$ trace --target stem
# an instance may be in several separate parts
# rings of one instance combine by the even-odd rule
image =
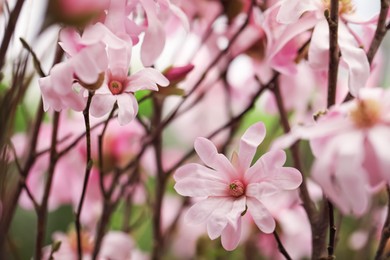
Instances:
[[[387,31],[386,24],[386,20],[389,8],[390,0],[381,0],[381,6],[380,13],[378,19],[376,30],[374,37],[370,45],[370,47],[367,53],[367,57],[370,64],[371,64],[380,45]]]
[[[328,200],[327,199],[328,204],[329,220],[329,235],[328,254],[328,259],[333,259],[335,258],[334,253],[335,244],[336,228],[334,218],[334,211],[333,204]]]
[[[5,63],[5,59],[6,53],[8,49],[10,41],[15,30],[16,24],[20,14],[22,8],[24,3],[24,0],[18,0],[15,5],[15,7],[11,14],[9,18],[7,27],[4,33],[3,40],[0,49],[0,71],[1,71]]]
[[[387,258],[382,256],[385,250],[386,245],[388,240],[390,236],[390,188],[388,184],[386,187],[386,189],[388,197],[388,207],[387,216],[381,233],[381,237],[380,241],[375,257],[376,260],[387,259]]]
[[[274,231],[273,234],[278,245],[278,248],[281,254],[288,260],[292,260],[292,259],[284,247],[276,231]]]
[[[294,167],[300,171],[302,175],[302,183],[300,187],[300,196],[303,202],[303,206],[305,210],[309,220],[311,226],[312,236],[312,244],[313,248],[312,253],[312,259],[318,259],[324,250],[325,248],[326,232],[326,225],[322,225],[323,223],[322,219],[320,218],[313,202],[311,201],[303,173],[303,169],[299,151],[299,143],[297,142],[292,145],[290,149],[292,154],[294,163]],[[277,104],[280,116],[281,123],[285,133],[290,132],[291,128],[289,124],[287,114],[285,110],[278,82],[275,79],[273,90]]]
[[[329,25],[329,56],[328,79],[328,93],[327,106],[329,107],[335,104],[336,95],[337,81],[339,61],[340,54],[338,44],[338,24],[339,0],[331,0],[330,11],[325,14],[327,20]]]
[[[38,208],[37,215],[38,219],[37,228],[37,233],[35,253],[35,259],[41,259],[42,254],[42,250],[44,242],[46,227],[45,229],[46,224],[48,209],[47,210],[52,181],[54,176],[54,172],[57,161],[57,153],[56,148],[58,131],[59,123],[59,116],[60,116],[59,112],[55,112],[54,114],[52,136],[51,140],[50,157],[50,163],[48,171],[48,175],[42,200],[41,204]]]
[[[76,214],[76,218],[75,222],[77,234],[77,245],[78,259],[81,260],[83,254],[82,250],[81,237],[81,229],[80,218],[84,201],[90,173],[93,163],[91,155],[91,135],[90,131],[89,110],[91,102],[94,92],[89,92],[86,108],[84,109],[83,114],[85,123],[86,133],[86,151],[87,155],[86,161],[87,163],[85,171],[85,175],[83,185],[81,197],[79,203]]]
[[[153,209],[153,246],[152,259],[156,260],[161,259],[162,253],[164,246],[164,242],[163,235],[161,231],[161,215],[162,203],[165,189],[166,179],[162,164],[162,131],[160,127],[161,122],[162,114],[163,99],[159,99],[159,97],[154,97],[154,115],[153,124],[156,128],[156,136],[153,143],[157,168],[157,177],[156,188],[155,201]]]

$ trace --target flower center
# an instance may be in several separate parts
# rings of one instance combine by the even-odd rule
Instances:
[[[354,12],[355,10],[355,8],[352,2],[352,0],[339,0],[339,14],[350,14]],[[323,0],[324,5],[325,9],[331,10],[330,9],[330,4],[331,0]]]
[[[381,113],[380,104],[376,101],[371,99],[367,99],[365,100],[359,100],[357,101],[357,105],[350,113],[350,115],[352,119],[357,126],[361,128],[371,127],[377,123],[380,119],[380,111]]]
[[[123,90],[123,84],[120,82],[116,80],[112,80],[109,84],[109,88],[112,94],[114,95],[121,94]]]
[[[244,195],[245,191],[245,187],[243,183],[239,180],[235,180],[229,184],[229,195],[235,197],[239,197],[243,195]]]

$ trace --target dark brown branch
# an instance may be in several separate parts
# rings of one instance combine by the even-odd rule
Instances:
[[[336,228],[334,218],[334,210],[333,205],[328,199],[327,201],[328,205],[329,223],[329,234],[328,253],[328,259],[333,259],[335,258],[334,253],[335,246]]]
[[[382,229],[380,242],[378,248],[376,252],[375,259],[377,260],[388,259],[384,256],[383,256],[387,242],[390,237],[390,188],[387,184],[386,189],[388,197],[388,203],[387,208],[388,206],[387,216],[384,225]]]
[[[0,71],[1,71],[5,63],[5,57],[13,34],[15,30],[16,24],[20,14],[22,8],[24,3],[24,0],[18,0],[15,5],[15,7],[11,13],[9,18],[7,27],[4,33],[4,34],[0,49]]]
[[[54,176],[54,172],[57,161],[57,153],[56,149],[58,132],[59,124],[59,116],[60,116],[59,112],[54,112],[53,125],[51,141],[50,156],[50,162],[49,166],[47,179],[45,185],[43,196],[41,204],[38,208],[37,215],[37,233],[35,253],[35,259],[41,259],[44,242],[46,228],[46,224],[48,209],[48,204],[52,182]]]
[[[297,142],[292,145],[290,149],[293,157],[294,167],[300,171],[302,175],[302,183],[300,187],[300,196],[303,202],[303,206],[305,210],[309,220],[311,226],[313,243],[312,258],[317,260],[321,255],[325,247],[326,232],[325,231],[327,226],[321,225],[322,219],[318,217],[318,213],[313,202],[311,201],[307,187],[306,181],[303,175],[302,161],[300,157],[299,148],[299,142]],[[285,133],[290,132],[291,128],[288,119],[286,110],[285,110],[278,82],[275,79],[273,90],[280,116],[281,123]]]
[[[85,197],[87,187],[91,169],[93,164],[91,153],[91,133],[89,115],[89,110],[92,98],[94,94],[93,92],[89,92],[87,103],[83,113],[85,123],[86,133],[86,162],[87,164],[85,170],[85,175],[83,183],[82,191],[79,203],[77,209],[75,222],[77,234],[77,245],[78,259],[80,260],[82,259],[83,251],[82,253],[81,226],[80,219],[82,211],[83,204]]]
[[[339,0],[331,0],[330,10],[326,10],[325,15],[328,22],[329,28],[329,56],[328,79],[328,92],[327,105],[328,107],[332,106],[335,102],[336,94],[337,83],[339,60],[339,56],[340,54],[338,44],[338,24],[339,16],[338,18],[339,10]]]
[[[281,254],[288,260],[292,260],[292,259],[286,250],[281,241],[276,231],[274,231],[273,234],[278,246],[278,248]]]
[[[374,37],[370,45],[370,47],[367,53],[367,57],[370,64],[371,64],[380,45],[383,40],[384,36],[385,36],[387,31],[386,20],[389,8],[390,0],[381,0],[381,6],[380,13],[378,19],[376,30]]]

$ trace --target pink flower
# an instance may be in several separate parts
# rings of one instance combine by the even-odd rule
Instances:
[[[321,116],[317,123],[311,126],[303,126],[297,127],[288,135],[277,141],[274,146],[278,148],[294,142],[297,138],[309,139],[313,153],[316,158],[312,168],[312,177],[323,189],[325,193],[338,207],[345,214],[354,214],[360,216],[368,210],[371,194],[385,182],[390,183],[390,176],[388,170],[390,166],[390,158],[388,145],[390,141],[390,119],[389,115],[390,107],[390,91],[378,88],[364,88],[359,91],[357,99],[331,108],[325,115]]]
[[[186,215],[187,221],[196,224],[206,222],[208,235],[212,239],[221,236],[223,247],[227,250],[234,250],[240,241],[241,231],[241,216],[249,211],[259,229],[266,233],[272,233],[275,228],[275,221],[269,211],[262,203],[262,199],[275,194],[283,190],[292,190],[297,188],[302,182],[301,174],[295,168],[283,167],[286,157],[282,150],[272,151],[263,155],[254,165],[250,166],[258,146],[263,140],[265,136],[265,128],[262,122],[249,127],[241,139],[238,153],[233,153],[232,163],[223,155],[218,153],[213,143],[207,139],[199,137],[195,142],[195,149],[200,158],[208,167],[194,163],[185,165],[178,169],[174,176],[176,183],[175,188],[178,193],[184,196],[199,197],[205,197],[190,208]]]
[[[135,246],[133,239],[128,234],[117,231],[110,231],[104,236],[99,254],[97,259],[131,259],[137,256],[142,258],[134,258],[135,259],[147,259]],[[53,235],[53,241],[60,241],[61,245],[58,251],[53,254],[54,259],[72,260],[77,258],[77,235],[75,230],[71,230],[66,234],[59,232],[55,232]],[[91,259],[94,246],[94,237],[87,231],[82,231],[81,235],[83,255],[83,259]],[[48,246],[44,248],[43,247],[44,255],[43,259],[49,259],[49,255],[51,250],[51,246]]]
[[[98,117],[102,117],[110,112],[117,101],[118,108],[118,120],[121,125],[125,125],[134,119],[138,111],[138,104],[133,94],[135,92],[139,90],[158,90],[157,84],[161,86],[167,86],[169,82],[159,71],[153,68],[145,68],[130,76],[128,74],[131,56],[131,48],[117,50],[113,49],[108,49],[109,61],[108,68],[106,72],[105,81],[101,87],[96,91],[91,103],[91,107],[90,111],[93,116]]]
[[[281,2],[280,8],[276,19],[285,26],[284,32],[275,44],[273,49],[277,50],[282,48],[293,38],[310,28],[314,28],[311,39],[308,56],[309,62],[314,69],[327,70],[329,55],[329,28],[328,23],[324,15],[324,11],[329,8],[329,0],[314,0],[310,1],[294,0],[286,0]],[[340,17],[338,29],[338,42],[341,54],[340,60],[342,65],[349,69],[349,88],[352,95],[356,96],[360,88],[364,87],[368,79],[370,72],[370,66],[365,51],[361,48],[357,39],[348,26],[348,21],[356,22],[352,15],[354,11],[353,5],[351,1],[342,1],[340,4]]]

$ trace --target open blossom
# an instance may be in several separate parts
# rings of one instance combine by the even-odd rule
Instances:
[[[306,30],[313,28],[308,55],[309,62],[313,68],[323,70],[328,70],[329,50],[329,26],[324,14],[325,10],[329,9],[330,0],[314,0],[310,1],[292,0],[286,0],[281,2],[280,8],[276,18],[278,22],[287,25],[283,35],[275,45],[277,50],[281,48],[292,39]],[[348,26],[348,22],[356,23],[359,19],[352,16],[354,10],[353,3],[349,0],[344,0],[339,2],[339,8],[340,18],[338,26],[338,43],[341,53],[340,64],[348,68],[349,74],[349,88],[352,95],[356,96],[359,89],[365,86],[370,73],[370,66],[365,51],[361,47],[359,42]]]
[[[91,114],[96,117],[100,117],[109,113],[116,102],[118,106],[118,120],[121,125],[125,125],[134,119],[138,111],[138,104],[133,94],[139,90],[158,90],[157,84],[161,86],[167,86],[169,82],[159,71],[153,68],[145,68],[129,76],[128,75],[131,53],[131,48],[128,48],[120,50],[109,50],[109,65],[105,77],[105,81],[101,87],[96,91],[91,103]]]
[[[207,139],[200,137],[195,140],[195,149],[200,158],[208,167],[194,163],[184,165],[177,170],[174,176],[176,183],[175,188],[178,193],[184,196],[199,197],[206,198],[198,202],[190,208],[186,215],[187,221],[196,224],[206,222],[208,235],[212,240],[221,236],[222,245],[227,250],[234,250],[240,241],[241,231],[241,218],[248,210],[259,229],[266,233],[272,233],[275,228],[275,221],[271,214],[261,200],[284,190],[294,190],[301,184],[302,180],[300,172],[293,168],[283,166],[286,159],[285,153],[281,150],[266,153],[251,167],[251,163],[258,146],[263,140],[265,136],[265,128],[263,123],[257,123],[247,129],[241,139],[238,153],[234,153],[231,162],[223,155],[218,153],[214,144]]]
[[[389,115],[390,107],[390,91],[378,88],[364,88],[359,91],[357,99],[338,106],[331,107],[327,113],[319,118],[318,122],[311,126],[300,126],[293,129],[292,133],[277,141],[274,147],[278,148],[301,138],[310,140],[312,151],[316,158],[312,170],[312,177],[323,189],[325,193],[339,208],[343,213],[348,214],[362,215],[368,210],[371,194],[385,182],[390,183],[389,169],[390,165],[390,156],[388,147],[390,140],[390,119]]]

